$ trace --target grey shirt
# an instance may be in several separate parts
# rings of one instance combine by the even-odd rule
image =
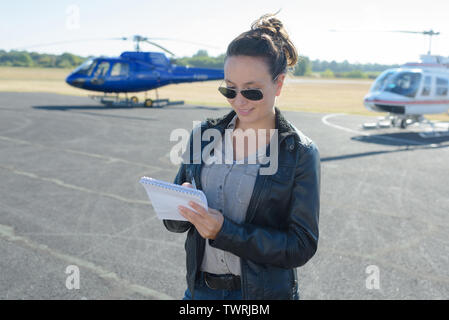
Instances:
[[[208,164],[204,164],[201,171],[201,183],[205,194],[207,198],[209,207],[220,211],[224,216],[237,223],[244,223],[249,202],[251,198],[255,182],[260,166],[258,163],[254,164],[243,164],[247,158],[237,161],[233,161],[233,164],[220,164],[216,163]],[[241,275],[240,258],[232,253],[215,248],[209,245],[209,241],[206,241],[204,256],[200,270],[215,274],[228,274]],[[233,129],[235,126],[237,114],[228,125],[227,129]],[[222,135],[222,146],[226,143],[232,143],[232,141],[226,141],[226,135]],[[225,158],[224,153],[225,148],[223,146],[222,151],[223,159]]]

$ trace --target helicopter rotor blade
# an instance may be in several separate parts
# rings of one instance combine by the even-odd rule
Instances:
[[[17,50],[26,50],[32,48],[43,47],[56,45],[67,44],[83,42],[96,41],[117,40],[132,40],[131,38],[127,37],[113,37],[111,38],[86,38],[70,40],[53,42],[47,43],[35,44],[30,46],[26,46],[17,48]]]
[[[396,30],[391,30],[387,32],[407,33],[417,34],[430,35],[439,35],[440,33],[441,32],[436,32],[432,30],[426,31],[414,31]]]
[[[108,38],[108,40],[126,40],[124,41],[128,40],[132,40],[131,38],[127,37],[114,37],[112,38]]]
[[[159,40],[164,41],[166,40],[192,44],[197,46],[201,46],[215,49],[219,49],[219,48],[202,43],[195,42],[172,38],[152,38],[144,37],[139,35],[135,35],[131,37],[122,37],[100,38],[89,38],[70,40],[64,41],[60,41],[48,43],[36,44],[29,46],[20,47],[14,50],[27,50],[31,48],[42,47],[66,44],[83,42],[94,41],[117,40],[122,41],[132,41],[136,42],[136,47],[139,48],[139,43],[144,42],[148,43],[159,48],[173,56],[175,56],[175,54],[169,50],[151,40]]]
[[[170,54],[173,56],[175,56],[175,54],[167,49],[163,47],[158,44],[148,40],[143,40],[141,41],[146,42],[157,47]]]
[[[396,30],[390,30],[385,32],[389,32],[402,33],[420,34],[424,33],[422,32],[414,31],[410,31]]]
[[[62,41],[47,43],[35,44],[30,46],[26,46],[17,48],[17,50],[26,50],[32,48],[43,47],[57,45],[74,43],[85,42],[94,41],[111,40],[108,38],[85,38],[87,39],[82,39],[72,40]]]
[[[430,55],[431,53],[431,44],[432,36],[439,35],[440,35],[440,32],[436,32],[431,29],[427,31],[417,31],[397,30],[382,30],[384,31],[378,30],[364,30],[366,31],[358,30],[346,30],[346,32],[382,32],[397,33],[420,34],[424,34],[423,35],[429,36],[429,48],[427,54]],[[345,32],[340,30],[331,29],[328,31],[333,32]]]
[[[165,41],[165,40],[169,41],[173,41],[186,43],[194,45],[207,47],[213,49],[220,49],[220,48],[207,44],[196,42],[188,41],[179,39],[171,38],[146,38],[149,40],[160,40]]]
[[[355,30],[351,29],[347,30],[330,29],[327,31],[334,32],[385,32],[392,33],[390,32],[397,33],[408,33],[415,34],[434,35],[439,35],[440,33],[441,32],[436,32],[432,30],[424,31],[417,31],[397,30]]]

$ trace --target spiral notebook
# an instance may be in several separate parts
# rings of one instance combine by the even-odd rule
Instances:
[[[142,184],[145,189],[153,207],[159,219],[187,221],[178,211],[178,206],[182,205],[189,208],[188,201],[194,201],[207,209],[208,208],[207,199],[204,193],[200,190],[186,187],[148,177],[142,177],[139,182]]]

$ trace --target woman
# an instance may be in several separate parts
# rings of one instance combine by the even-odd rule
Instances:
[[[318,240],[318,228],[320,181],[320,161],[318,150],[315,144],[285,119],[275,104],[276,97],[280,95],[288,68],[296,65],[298,57],[297,52],[281,22],[271,15],[264,15],[254,23],[249,31],[245,32],[232,41],[228,47],[224,66],[225,84],[218,89],[228,100],[233,110],[222,118],[206,120],[193,130],[190,138],[187,159],[181,166],[175,180],[176,184],[192,187],[191,182],[195,182],[198,189],[202,189],[208,200],[209,209],[191,202],[189,207],[180,207],[179,211],[188,221],[176,221],[164,220],[165,227],[172,232],[189,232],[186,239],[187,287],[184,299],[299,299],[296,268],[305,264],[316,252]],[[204,160],[197,161],[192,141],[209,129],[214,129],[221,133],[222,141],[214,141],[219,145],[232,145],[232,163],[210,163]],[[270,149],[270,158],[273,163],[271,146],[275,146],[275,172],[260,174],[270,165],[259,158],[259,151]],[[256,145],[237,143],[238,137],[251,130],[256,133]],[[200,137],[201,153],[205,150],[206,143]],[[249,158],[259,160],[250,164]],[[231,135],[224,134],[231,129]]]

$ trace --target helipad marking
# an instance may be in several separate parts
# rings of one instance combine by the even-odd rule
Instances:
[[[362,131],[355,130],[338,125],[329,122],[328,119],[334,117],[343,115],[347,115],[346,114],[342,114],[338,113],[340,114],[329,114],[325,116],[321,119],[324,124],[331,127],[348,132],[357,134],[362,135],[367,137],[371,137],[377,139],[391,141],[409,144],[412,145],[425,145],[426,143],[409,140],[400,138],[389,137],[385,136],[380,136],[368,134]]]

